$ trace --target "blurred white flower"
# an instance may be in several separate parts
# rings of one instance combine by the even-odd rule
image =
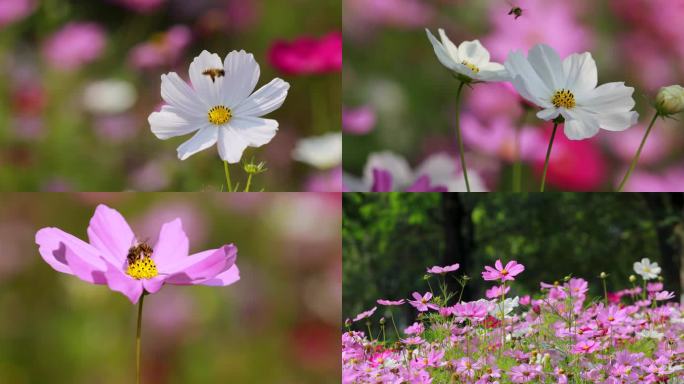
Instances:
[[[658,264],[654,262],[652,264],[648,258],[644,258],[639,262],[634,262],[633,267],[634,271],[641,276],[645,280],[649,280],[656,279],[660,273],[661,269]]]
[[[508,75],[505,68],[502,64],[494,62],[490,62],[490,54],[482,45],[478,40],[462,42],[458,47],[447,37],[443,29],[439,28],[439,32],[441,39],[441,44],[427,28],[426,30],[427,36],[433,47],[435,53],[438,59],[444,66],[458,74],[468,78],[483,81],[503,81],[508,80]]]
[[[304,138],[299,140],[294,148],[292,156],[296,160],[303,162],[320,169],[329,169],[338,166],[342,161],[342,134],[339,132],[335,133],[330,133],[320,136]]]
[[[576,140],[585,139],[596,135],[600,128],[611,131],[622,131],[634,125],[638,118],[638,113],[632,110],[636,102],[632,97],[634,88],[625,86],[623,82],[607,83],[597,87],[597,71],[596,64],[590,53],[573,54],[561,61],[557,52],[547,45],[540,44],[533,46],[527,58],[519,51],[511,52],[504,64],[512,79],[512,83],[521,96],[530,102],[544,108],[537,113],[537,117],[546,121],[556,119],[560,114],[564,119],[564,132],[569,139]]]
[[[189,72],[192,87],[185,82],[174,71],[161,76],[161,96],[167,104],[163,106],[160,112],[153,112],[148,119],[153,133],[162,140],[191,133],[197,132],[193,137],[178,147],[178,157],[183,160],[200,151],[217,144],[220,157],[228,163],[238,163],[247,147],[259,147],[268,143],[275,135],[278,128],[278,121],[261,117],[277,109],[283,104],[289,89],[289,84],[278,77],[253,93],[260,75],[260,68],[253,55],[242,51],[233,51],[228,54],[223,63],[218,55],[204,51],[190,63]]]
[[[97,114],[116,114],[126,111],[134,105],[137,99],[137,93],[133,85],[126,81],[113,79],[107,79],[93,82],[86,86],[83,93],[82,102],[87,111]]]

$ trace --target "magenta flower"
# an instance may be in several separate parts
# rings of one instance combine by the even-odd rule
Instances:
[[[370,133],[375,126],[377,120],[375,112],[370,106],[361,106],[357,108],[347,108],[343,107],[342,114],[342,128],[344,133],[359,135]]]
[[[41,257],[53,268],[59,272],[74,275],[82,280],[93,284],[106,285],[112,290],[123,293],[132,303],[136,304],[144,293],[154,293],[160,290],[164,284],[188,285],[226,286],[236,282],[240,279],[238,267],[235,263],[237,256],[237,248],[231,244],[189,255],[189,243],[179,218],[166,223],[162,226],[156,243],[153,247],[136,237],[126,221],[119,212],[104,205],[98,205],[87,231],[90,242],[84,241],[57,228],[50,227],[39,230],[35,235]]]
[[[374,307],[369,310],[360,313],[351,321],[355,322],[359,321],[363,319],[368,318],[374,314],[374,313],[377,309],[377,307]]]
[[[572,349],[570,353],[577,354],[589,354],[593,353],[601,348],[601,344],[595,341],[591,340],[587,340],[585,341],[581,341],[575,344]]]
[[[83,23],[74,22],[68,24],[51,36],[44,44],[42,48],[42,53],[52,66],[59,69],[68,71],[77,69],[84,65],[96,60],[100,57],[104,50],[106,45],[106,37],[104,29],[98,24],[89,22]]]
[[[432,293],[428,292],[421,296],[418,292],[413,292],[412,296],[415,300],[413,301],[409,300],[409,303],[416,308],[421,312],[425,312],[430,309],[437,310],[440,308],[438,306],[429,302],[432,297]]]
[[[502,284],[501,286],[494,286],[491,288],[485,291],[486,298],[491,299],[499,298],[504,295],[508,293],[510,290],[510,286],[505,286],[505,288]]]
[[[515,276],[523,272],[525,268],[522,264],[520,264],[515,261],[509,261],[504,268],[500,260],[496,260],[494,269],[489,266],[485,266],[485,272],[482,272],[482,276],[484,280],[494,280],[509,281],[513,281]]]
[[[151,69],[166,66],[171,66],[175,64],[191,41],[192,35],[191,29],[184,25],[177,25],[172,27],[167,31],[158,34],[148,41],[139,44],[132,48],[128,56],[128,61],[133,67],[141,69]]]
[[[408,335],[418,335],[422,334],[425,330],[425,328],[423,324],[418,322],[414,322],[410,327],[405,328],[404,332]]]
[[[542,371],[542,367],[540,365],[536,365],[520,364],[522,365],[515,366],[511,368],[509,373],[511,381],[514,383],[525,383],[530,382],[537,379],[541,375]]]
[[[283,41],[277,41],[271,46],[269,54],[269,59],[272,65],[284,74],[293,75],[303,75],[320,74],[341,71],[342,65],[342,35],[338,32],[333,32],[319,39],[307,37],[301,37],[291,42]]]
[[[383,299],[378,299],[377,302],[378,304],[386,306],[396,306],[403,305],[405,302],[404,298],[396,301],[387,300]]]
[[[460,266],[457,262],[456,264],[451,265],[442,267],[440,266],[434,266],[430,268],[427,269],[427,272],[433,274],[444,274],[458,270]]]

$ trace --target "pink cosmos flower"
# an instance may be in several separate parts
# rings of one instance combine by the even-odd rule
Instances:
[[[675,297],[674,292],[664,291],[660,291],[662,292],[657,292],[655,295],[655,300],[658,301],[664,301],[669,300]]]
[[[319,39],[307,37],[301,37],[291,42],[283,41],[277,41],[271,46],[269,54],[269,60],[274,67],[285,74],[294,75],[303,75],[320,74],[341,71],[342,65],[342,35],[338,32],[333,32]]]
[[[414,322],[410,327],[405,328],[404,332],[408,335],[419,335],[423,333],[425,329],[424,325],[423,324],[418,322]]]
[[[166,0],[113,0],[118,4],[136,12],[143,13],[147,13],[152,12],[156,10],[163,5]]]
[[[383,299],[378,299],[377,302],[378,304],[386,306],[396,306],[403,305],[405,302],[404,298],[396,301],[387,300]]]
[[[376,115],[373,109],[368,106],[361,106],[357,108],[343,108],[342,113],[342,128],[344,133],[359,135],[367,134],[372,131],[376,123]]]
[[[377,309],[377,307],[374,307],[369,310],[360,313],[351,321],[355,322],[368,318],[374,314],[374,313]]]
[[[517,366],[512,367],[509,372],[510,378],[513,383],[525,383],[530,382],[536,379],[541,375],[542,371],[542,367],[539,365],[534,365],[522,364]]]
[[[572,349],[570,353],[577,354],[589,354],[593,353],[601,348],[601,343],[591,340],[584,340],[586,341],[581,341],[575,344]]]
[[[485,292],[486,296],[488,299],[492,299],[499,298],[510,291],[510,286],[508,286],[504,287],[503,285],[500,286],[494,286]]]
[[[428,302],[432,297],[432,293],[428,292],[421,296],[418,292],[413,292],[412,296],[416,300],[410,301],[409,299],[409,303],[416,308],[421,312],[425,312],[430,309],[437,310],[440,308],[438,306]]]
[[[456,264],[451,265],[442,267],[440,266],[434,266],[430,268],[427,269],[427,272],[433,274],[444,274],[458,270],[460,266],[457,262]]]
[[[179,218],[162,225],[156,244],[152,247],[145,242],[138,240],[122,215],[115,210],[104,205],[98,205],[87,230],[89,242],[84,241],[57,228],[51,227],[43,228],[36,233],[36,240],[41,256],[51,267],[59,272],[74,275],[82,280],[93,284],[106,285],[112,290],[123,293],[133,304],[137,303],[143,293],[154,293],[160,290],[164,284],[188,285],[226,286],[239,281],[239,269],[235,263],[237,256],[237,248],[232,244],[189,255],[189,243]]]
[[[132,48],[128,57],[128,61],[134,68],[145,69],[156,68],[166,66],[171,66],[176,63],[191,40],[192,36],[191,30],[187,26],[181,25],[177,25],[172,27],[167,31],[158,34],[148,41],[139,44]]]
[[[416,337],[412,337],[404,339],[401,340],[402,343],[409,345],[418,345],[423,343],[424,341],[421,337],[417,336]]]
[[[75,70],[99,58],[104,50],[106,43],[106,38],[104,29],[99,25],[95,23],[85,22],[86,23],[73,22],[66,25],[61,29],[55,33],[43,44],[42,51],[43,54],[53,67],[66,71]]]
[[[485,266],[485,272],[482,272],[483,279],[488,281],[491,280],[513,281],[515,276],[523,272],[525,268],[522,264],[520,264],[515,261],[509,261],[504,268],[500,260],[496,260],[494,269],[489,266]]]
[[[474,301],[476,302],[459,303],[455,304],[452,308],[452,313],[457,317],[458,321],[468,320],[472,322],[477,322],[481,321],[485,319],[488,313],[489,307],[489,303],[482,301]]]
[[[0,28],[6,25],[24,18],[34,11],[36,3],[32,0],[5,0],[0,2]]]

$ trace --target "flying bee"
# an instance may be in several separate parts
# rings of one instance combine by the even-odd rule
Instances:
[[[153,250],[146,242],[142,242],[129,248],[127,259],[129,264],[131,264],[146,257],[151,257]]]
[[[225,70],[223,69],[210,68],[202,72],[203,75],[208,76],[212,79],[212,82],[215,82],[215,78],[225,76]]]
[[[507,2],[511,7],[511,8],[508,13],[508,15],[514,15],[514,19],[516,19],[522,16],[524,10],[519,6],[513,3],[509,0],[507,0]]]

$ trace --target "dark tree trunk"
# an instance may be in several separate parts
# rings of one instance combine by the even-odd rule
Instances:
[[[471,214],[473,210],[464,203],[462,194],[456,193],[442,193],[443,224],[445,243],[445,247],[441,265],[450,265],[456,263],[460,263],[460,268],[457,275],[470,274],[472,266],[472,260],[471,256],[474,248],[474,228]],[[461,287],[455,280],[450,278],[448,280],[448,287],[451,292],[460,292]],[[466,288],[463,294],[463,299],[468,300],[472,299],[472,290],[469,283]]]
[[[684,232],[683,228],[684,216],[684,195],[680,193],[644,193],[642,195],[646,201],[651,211],[656,230],[661,256],[662,275],[665,280],[665,286],[671,289],[676,289],[681,295],[682,289],[682,277],[680,272],[682,256],[682,252],[684,252]]]

